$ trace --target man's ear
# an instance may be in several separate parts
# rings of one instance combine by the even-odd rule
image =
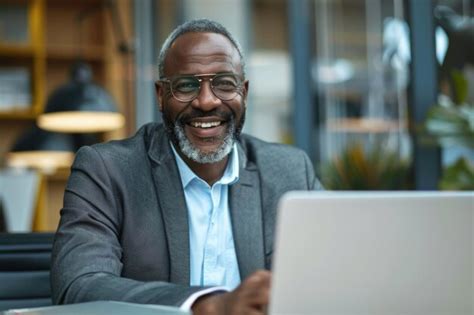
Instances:
[[[156,95],[158,102],[159,111],[162,112],[163,108],[164,93],[164,89],[162,83],[158,81],[156,81],[155,84],[155,89]]]
[[[244,88],[242,92],[243,96],[243,99],[246,100],[247,98],[248,93],[249,89],[249,80],[245,80],[247,81],[244,81],[243,86]]]

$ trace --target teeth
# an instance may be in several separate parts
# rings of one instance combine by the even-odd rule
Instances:
[[[222,123],[219,121],[215,121],[217,122],[191,122],[191,126],[198,128],[210,128],[215,127],[220,125]]]

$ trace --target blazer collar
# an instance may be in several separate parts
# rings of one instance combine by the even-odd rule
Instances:
[[[234,241],[240,274],[242,280],[255,270],[265,268],[264,246],[262,208],[262,204],[260,188],[260,182],[258,170],[255,164],[248,161],[245,148],[238,142],[239,161],[240,167],[239,172],[240,180],[230,187],[230,192],[229,199]]]
[[[165,163],[170,159],[174,159],[173,158],[172,150],[169,144],[170,141],[163,126],[164,125],[160,125],[156,124],[149,130],[150,136],[149,134],[150,142],[148,149],[148,154],[151,160],[152,160],[158,164]]]
[[[170,147],[169,140],[163,127],[159,126],[151,130],[152,134],[148,154],[152,162],[152,173],[163,219],[168,245],[170,264],[170,282],[185,285],[189,285],[190,281],[190,267],[189,228],[187,211],[184,193],[177,166]]]

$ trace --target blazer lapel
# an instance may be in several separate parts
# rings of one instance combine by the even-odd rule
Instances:
[[[152,162],[152,173],[154,180],[162,216],[163,218],[168,245],[168,249],[170,257],[170,282],[186,285],[190,284],[190,266],[189,229],[188,216],[184,193],[182,186],[178,169],[175,162],[173,154],[170,147],[168,138],[165,134],[164,130],[161,128],[154,131],[154,135],[148,152]]]
[[[170,258],[170,282],[186,285],[190,284],[190,257],[188,216],[184,193],[179,174],[169,142],[162,127],[154,130],[148,153],[151,160],[152,170],[160,208],[164,223]],[[256,165],[248,163],[243,147],[238,143],[239,153],[239,181],[230,187],[229,201],[234,241],[240,274],[242,280],[255,270],[265,268],[264,244],[261,195],[260,190],[260,182]]]
[[[230,208],[233,230],[234,241],[241,279],[245,278],[251,273],[257,269],[261,269],[265,268],[264,255],[263,226],[262,220],[261,199],[259,186],[260,186],[258,174],[256,166],[248,164],[243,148],[239,144],[239,181],[230,187]]]

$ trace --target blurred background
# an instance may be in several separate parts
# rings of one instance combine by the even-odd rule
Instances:
[[[291,144],[304,149],[314,162],[317,174],[328,190],[474,190],[474,0],[147,0],[0,0],[0,232],[55,231],[58,222],[64,190],[75,151],[81,146],[130,136],[142,125],[151,121],[161,121],[154,94],[154,81],[157,77],[156,61],[162,42],[177,25],[189,19],[205,17],[221,22],[238,38],[244,49],[250,86],[247,119],[244,131],[269,141]]]

